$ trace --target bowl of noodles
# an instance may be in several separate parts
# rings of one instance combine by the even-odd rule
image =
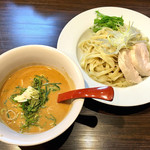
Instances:
[[[148,90],[150,87],[148,83],[150,79],[149,77],[150,73],[150,63],[149,56],[150,48],[149,43],[150,35],[147,31],[149,30],[150,20],[148,17],[138,12],[129,9],[117,7],[101,7],[88,10],[78,15],[71,20],[67,24],[62,31],[59,37],[57,47],[65,53],[74,60],[81,70],[85,79],[87,87],[92,87],[105,85],[114,86],[115,95],[112,102],[108,102],[96,99],[95,100],[108,104],[118,106],[135,106],[147,103],[150,101],[150,95]],[[69,44],[67,43],[67,39],[70,39]]]
[[[18,47],[10,50],[0,55],[0,63],[1,65],[0,72],[4,72],[0,76],[0,140],[6,143],[18,145],[23,146],[35,145],[49,141],[55,138],[68,129],[78,116],[83,105],[84,99],[78,99],[74,101],[70,100],[65,102],[59,103],[57,101],[58,94],[74,89],[83,88],[85,87],[84,80],[80,71],[76,64],[67,56],[63,54],[63,53],[52,47],[40,45],[25,45],[27,46]]]

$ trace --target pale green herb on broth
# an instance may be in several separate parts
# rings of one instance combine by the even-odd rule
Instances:
[[[10,116],[8,112],[6,113],[8,118],[10,118]]]
[[[36,75],[31,84],[31,86],[35,89],[39,91],[39,98],[38,100],[33,98],[30,99],[25,102],[19,103],[19,104],[23,111],[23,113],[25,120],[25,124],[21,126],[21,130],[22,132],[26,129],[27,129],[31,126],[39,126],[38,122],[40,115],[39,116],[39,111],[44,105],[48,100],[48,96],[50,92],[52,92],[60,90],[60,87],[58,85],[62,83],[49,83],[48,79],[43,76],[40,76]],[[23,88],[19,86],[17,87],[16,87],[19,91],[20,92],[12,95],[11,94],[10,100],[11,98],[14,102],[15,101],[14,99],[17,95],[21,95],[26,89],[27,88]],[[52,119],[54,120],[54,123],[56,123],[56,119],[53,115]]]
[[[5,106],[8,100],[7,98],[4,102],[4,104]]]
[[[53,121],[53,125],[56,126],[56,118],[51,114],[50,113],[50,117],[46,116],[44,117],[47,118],[49,120]]]

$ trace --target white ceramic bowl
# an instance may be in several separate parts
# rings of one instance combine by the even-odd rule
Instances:
[[[73,61],[61,52],[54,48],[48,46],[36,45],[28,45],[26,46],[19,47],[8,51],[0,55],[0,88],[2,85],[2,83],[7,76],[15,69],[28,64],[40,64],[47,65],[60,69],[64,69],[74,82],[75,85],[77,89],[79,88],[83,88],[85,87],[84,80],[80,71]],[[0,141],[1,141],[12,144],[23,146],[35,145],[49,141],[53,139],[61,134],[70,127],[77,117],[78,116],[83,105],[84,99],[80,99],[73,101],[73,104],[67,116],[65,117],[63,121],[53,128],[47,131],[37,134],[21,134],[14,131],[2,123],[0,121]]]
[[[138,12],[126,8],[116,7],[100,7],[98,8],[94,8],[83,12],[79,14],[70,20],[65,26],[61,32],[59,37],[58,39],[57,48],[61,51],[68,55],[77,65],[80,69],[81,70],[85,80],[87,87],[96,87],[105,85],[98,82],[97,82],[90,77],[88,75],[82,68],[80,65],[77,54],[77,46],[80,38],[84,32],[88,29],[93,26],[93,22],[96,17],[96,15],[95,11],[99,11],[105,15],[123,17],[125,24],[133,23],[134,28],[135,27],[142,32],[142,34],[150,39],[150,34],[149,30],[150,24],[150,18]],[[142,82],[133,86],[131,86],[124,88],[114,87],[114,90],[115,94],[112,102],[98,99],[94,99],[102,103],[109,104],[109,105],[125,107],[137,106],[145,104],[150,102],[150,91],[149,93],[150,85],[150,77],[148,77]],[[69,40],[69,45],[68,42],[68,38]]]

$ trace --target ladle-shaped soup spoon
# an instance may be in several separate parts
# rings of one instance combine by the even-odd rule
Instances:
[[[79,89],[74,90],[63,93],[60,93],[58,96],[57,102],[59,103],[60,102],[65,101],[70,99],[85,98],[96,98],[105,100],[110,101],[112,101],[114,96],[114,91],[112,87],[110,86],[103,86],[99,87],[95,87],[91,88]]]

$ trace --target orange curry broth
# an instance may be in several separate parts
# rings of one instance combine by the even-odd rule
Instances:
[[[26,88],[31,85],[31,83],[36,75],[42,75],[46,77],[49,81],[51,83],[62,83],[58,85],[60,86],[60,91],[50,92],[49,97],[48,95],[49,100],[46,103],[43,108],[40,109],[40,115],[39,120],[38,122],[39,126],[32,126],[25,131],[25,132],[30,133],[37,133],[45,131],[53,127],[54,127],[53,121],[46,118],[46,115],[49,119],[51,114],[52,115],[56,118],[56,125],[62,121],[69,111],[71,106],[70,102],[57,103],[57,98],[58,94],[69,90],[74,89],[74,84],[68,76],[65,77],[64,75],[55,69],[47,66],[38,66],[34,65],[36,66],[31,66],[23,68],[13,73],[4,84],[0,92],[0,116],[2,121],[8,126],[12,129],[18,132],[21,132],[21,127],[25,122],[25,118],[24,120],[22,108],[19,107],[19,103],[14,102],[8,98],[13,94],[15,94],[16,87],[18,86]],[[9,118],[7,117],[7,113],[9,113]]]

